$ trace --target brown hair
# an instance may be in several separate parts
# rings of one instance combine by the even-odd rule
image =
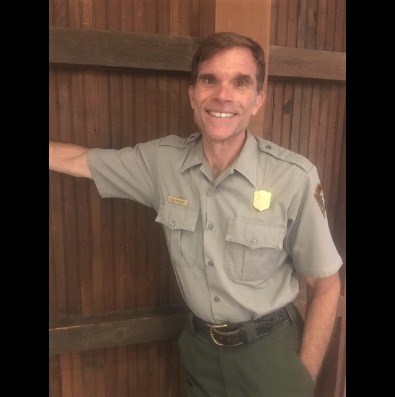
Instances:
[[[257,67],[257,71],[258,93],[263,89],[263,87],[265,72],[265,64],[264,51],[260,45],[249,37],[243,36],[233,32],[217,32],[202,40],[199,44],[193,56],[192,61],[191,76],[192,84],[196,83],[199,71],[200,64],[204,61],[215,55],[225,49],[229,49],[235,47],[242,47],[250,49],[253,56],[256,61]]]

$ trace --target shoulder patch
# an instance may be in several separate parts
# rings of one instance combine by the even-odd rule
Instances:
[[[310,171],[314,165],[305,157],[297,153],[280,146],[270,141],[266,140],[262,138],[258,138],[259,140],[259,144],[260,150],[273,156],[279,159],[296,165],[303,169],[306,173]]]
[[[194,133],[187,137],[187,138],[176,135],[169,135],[164,137],[160,139],[159,144],[159,146],[169,146],[181,148],[186,148],[190,142],[196,141],[199,136],[200,138],[200,133]]]

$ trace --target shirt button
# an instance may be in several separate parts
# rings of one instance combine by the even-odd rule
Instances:
[[[175,226],[175,222],[173,221],[172,220],[171,227],[174,227]]]
[[[254,245],[255,244],[257,243],[257,239],[256,238],[252,238],[250,241],[250,243]]]
[[[272,148],[271,145],[266,145],[267,150],[268,149],[271,149]]]
[[[212,267],[213,265],[214,267],[214,262],[210,260],[209,262],[208,260],[208,266]]]
[[[214,299],[215,302],[217,302],[221,299],[217,296],[215,296]]]
[[[213,224],[210,223],[208,226],[209,231],[210,230],[213,229]]]

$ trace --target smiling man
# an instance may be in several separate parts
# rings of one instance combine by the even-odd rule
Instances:
[[[339,294],[338,271],[342,263],[329,231],[322,190],[316,167],[305,158],[250,133],[247,128],[251,117],[255,115],[264,102],[263,86],[265,67],[263,50],[254,40],[231,32],[213,34],[199,44],[192,61],[192,84],[189,89],[190,102],[199,131],[186,138],[172,135],[119,150],[107,149],[89,149],[71,144],[50,142],[50,169],[79,177],[92,177],[102,197],[116,197],[134,200],[154,208],[158,215],[156,221],[163,225],[173,266],[181,292],[190,310],[190,321],[178,342],[188,381],[188,396],[222,396],[313,397],[314,386],[333,328]],[[309,288],[309,300],[305,324],[292,303],[299,293],[299,277],[305,277]]]

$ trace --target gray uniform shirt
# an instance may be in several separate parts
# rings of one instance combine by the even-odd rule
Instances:
[[[248,321],[273,311],[294,300],[299,292],[298,276],[323,277],[333,274],[340,268],[342,261],[334,245],[328,225],[321,187],[316,167],[304,157],[249,133],[239,157],[228,169],[215,179],[203,152],[201,135],[195,132],[188,139],[173,135],[119,150],[109,149],[89,149],[88,164],[101,197],[131,199],[153,208],[158,213],[156,221],[163,225],[172,262],[181,292],[191,311],[200,318],[215,323]]]

